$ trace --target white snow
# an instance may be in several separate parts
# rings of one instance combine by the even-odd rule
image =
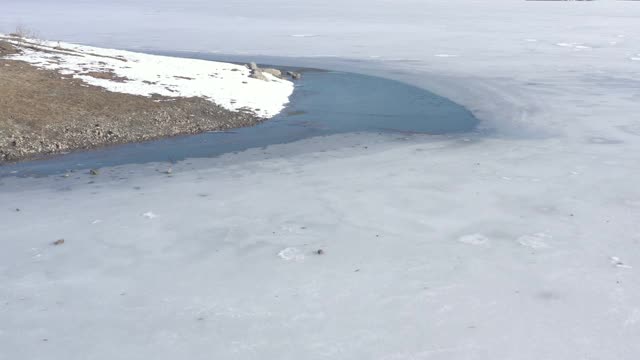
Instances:
[[[98,177],[75,173],[70,178],[3,179],[0,188],[0,359],[400,359],[637,360],[640,356],[640,199],[637,182],[640,177],[640,63],[629,58],[640,56],[640,7],[636,1],[546,2],[501,0],[380,0],[160,1],[133,0],[116,2],[63,0],[30,13],[35,0],[4,0],[0,26],[21,18],[38,27],[45,36],[114,47],[143,46],[304,57],[290,61],[377,74],[431,89],[466,106],[480,118],[485,132],[449,137],[361,134],[326,137],[172,165],[172,177],[154,170],[167,168],[165,163],[102,169]],[[286,261],[278,254],[289,247],[306,254],[325,248],[323,256],[306,255],[303,261]],[[574,51],[557,43],[590,45],[589,51]],[[319,34],[313,39],[291,39],[291,33]],[[107,16],[82,16],[88,5]],[[139,215],[151,209],[160,216],[151,222]],[[68,26],[55,26],[62,7]],[[465,54],[457,58],[435,58],[435,53]],[[335,53],[352,61],[313,56]],[[48,245],[63,237],[63,246]]]
[[[575,50],[580,50],[591,49],[591,47],[577,43],[557,43],[556,45],[561,47],[565,47],[572,48]],[[616,44],[611,44],[614,45]]]
[[[550,247],[549,243],[552,239],[551,235],[544,233],[537,233],[530,235],[525,235],[518,237],[518,241],[522,246],[529,247],[533,249],[545,249]]]
[[[302,253],[299,249],[290,247],[288,247],[279,252],[278,255],[280,257],[284,260],[289,261],[304,261],[305,257],[304,253]]]
[[[0,34],[0,39],[4,39],[21,48],[22,53],[6,57],[11,59],[25,61],[39,68],[54,70],[66,75],[70,75],[92,85],[98,86],[110,91],[138,95],[149,96],[156,94],[171,97],[202,97],[232,111],[247,109],[264,118],[269,118],[279,113],[288,102],[294,88],[293,83],[266,73],[267,81],[250,78],[250,71],[247,67],[229,63],[172,57],[93,47],[59,42],[25,39],[20,40]],[[113,74],[115,79],[94,77],[91,73]]]
[[[466,244],[473,245],[484,245],[488,243],[489,239],[485,236],[481,234],[468,234],[470,235],[465,235],[461,236],[458,240],[459,241]]]
[[[158,216],[151,211],[149,211],[144,213],[143,212],[142,216],[149,219],[153,219],[157,217]]]

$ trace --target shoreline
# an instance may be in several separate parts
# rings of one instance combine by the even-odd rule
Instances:
[[[448,137],[454,135],[474,136],[478,120],[465,108],[425,89],[383,77],[338,70],[310,70],[306,67],[280,66],[281,61],[270,61],[257,57],[261,64],[278,64],[278,68],[301,71],[304,76],[286,109],[271,120],[255,125],[227,131],[216,131],[106,147],[87,151],[78,151],[28,162],[12,164],[0,169],[0,179],[3,175],[32,176],[63,174],[71,170],[86,170],[133,163],[142,164],[168,161],[173,163],[188,159],[217,157],[224,154],[240,152],[254,148],[268,149],[271,145],[296,142],[305,139],[341,133],[387,133],[394,137],[435,136],[444,135]],[[213,56],[204,59],[218,60]]]
[[[8,40],[3,36],[0,40],[0,143],[0,166],[80,150],[96,149],[113,145],[142,142],[183,135],[190,135],[213,131],[220,131],[257,125],[281,111],[286,104],[277,105],[284,101],[288,102],[288,81],[281,78],[278,70],[257,68],[253,63],[247,68],[239,65],[199,60],[195,65],[193,60],[126,52],[115,52],[138,57],[128,61],[121,55],[111,58],[127,64],[121,69],[111,68],[103,60],[107,55],[94,53],[98,48],[67,45],[50,50],[29,41],[23,46],[16,43],[21,39]],[[141,59],[147,61],[187,62],[185,66],[225,66],[213,74],[201,76],[202,69],[197,69],[201,78],[161,73],[174,83],[136,79],[121,75],[118,70],[126,71]],[[81,63],[82,69],[74,73],[65,68],[65,60],[59,56],[63,50],[75,58],[81,56],[98,58],[98,69],[91,69],[91,64]],[[145,94],[144,86],[154,86],[159,83],[169,93],[157,94],[157,86]],[[41,53],[56,54],[42,61],[38,57]],[[270,104],[271,109],[260,109],[261,104]],[[215,85],[219,94],[208,94]],[[225,91],[225,85],[230,87],[229,95]],[[261,95],[267,99],[252,99]]]

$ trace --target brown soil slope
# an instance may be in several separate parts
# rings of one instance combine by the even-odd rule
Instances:
[[[63,76],[54,71],[38,69],[26,63],[0,58],[0,162],[15,161],[45,155],[121,143],[142,141],[183,134],[190,134],[252,125],[262,120],[251,113],[233,112],[200,98],[186,98],[146,97],[110,92],[100,88],[88,85],[79,80]],[[0,57],[10,54],[17,50],[9,44],[0,41]]]

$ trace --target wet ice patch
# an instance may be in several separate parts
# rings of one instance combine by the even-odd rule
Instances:
[[[470,234],[464,235],[458,238],[458,241],[465,244],[472,245],[484,245],[488,243],[489,239],[485,236],[481,234],[477,233],[475,234]]]
[[[541,249],[550,248],[549,241],[552,241],[552,236],[548,234],[544,233],[535,233],[537,234],[525,235],[521,236],[516,240],[520,245],[534,249]]]
[[[618,126],[619,129],[626,133],[636,136],[640,136],[640,124],[627,124],[629,125],[624,125]]]
[[[296,248],[292,247],[288,247],[280,251],[278,254],[279,257],[286,261],[293,261],[298,262],[302,261],[306,258],[305,257],[302,251]]]

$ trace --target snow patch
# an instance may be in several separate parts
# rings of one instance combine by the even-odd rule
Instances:
[[[300,262],[304,260],[305,256],[302,252],[302,251],[296,248],[293,247],[289,247],[282,250],[278,253],[278,256],[284,260],[289,261]]]
[[[293,83],[266,73],[267,81],[250,78],[250,70],[244,66],[229,63],[154,55],[57,42],[24,39],[20,41],[0,34],[1,38],[20,48],[22,53],[8,56],[9,59],[25,61],[39,68],[54,70],[64,75],[70,75],[88,84],[100,87],[110,91],[135,95],[150,96],[154,94],[170,97],[202,97],[231,111],[248,110],[263,118],[270,118],[277,114],[285,107],[294,89]]]
[[[489,238],[481,234],[467,234],[469,235],[464,235],[459,238],[458,237],[458,241],[466,244],[473,245],[485,245],[489,242]]]
[[[530,235],[525,235],[518,238],[517,242],[523,246],[528,247],[534,249],[545,249],[551,246],[547,243],[552,239],[552,236],[548,234],[544,233],[538,233]]]
[[[157,218],[157,215],[154,213],[150,211],[149,212],[143,213],[142,216],[148,219],[152,219]]]
[[[562,42],[556,44],[557,46],[562,47],[571,48],[575,50],[580,50],[593,49],[589,46],[588,46],[578,43],[568,43]]]

